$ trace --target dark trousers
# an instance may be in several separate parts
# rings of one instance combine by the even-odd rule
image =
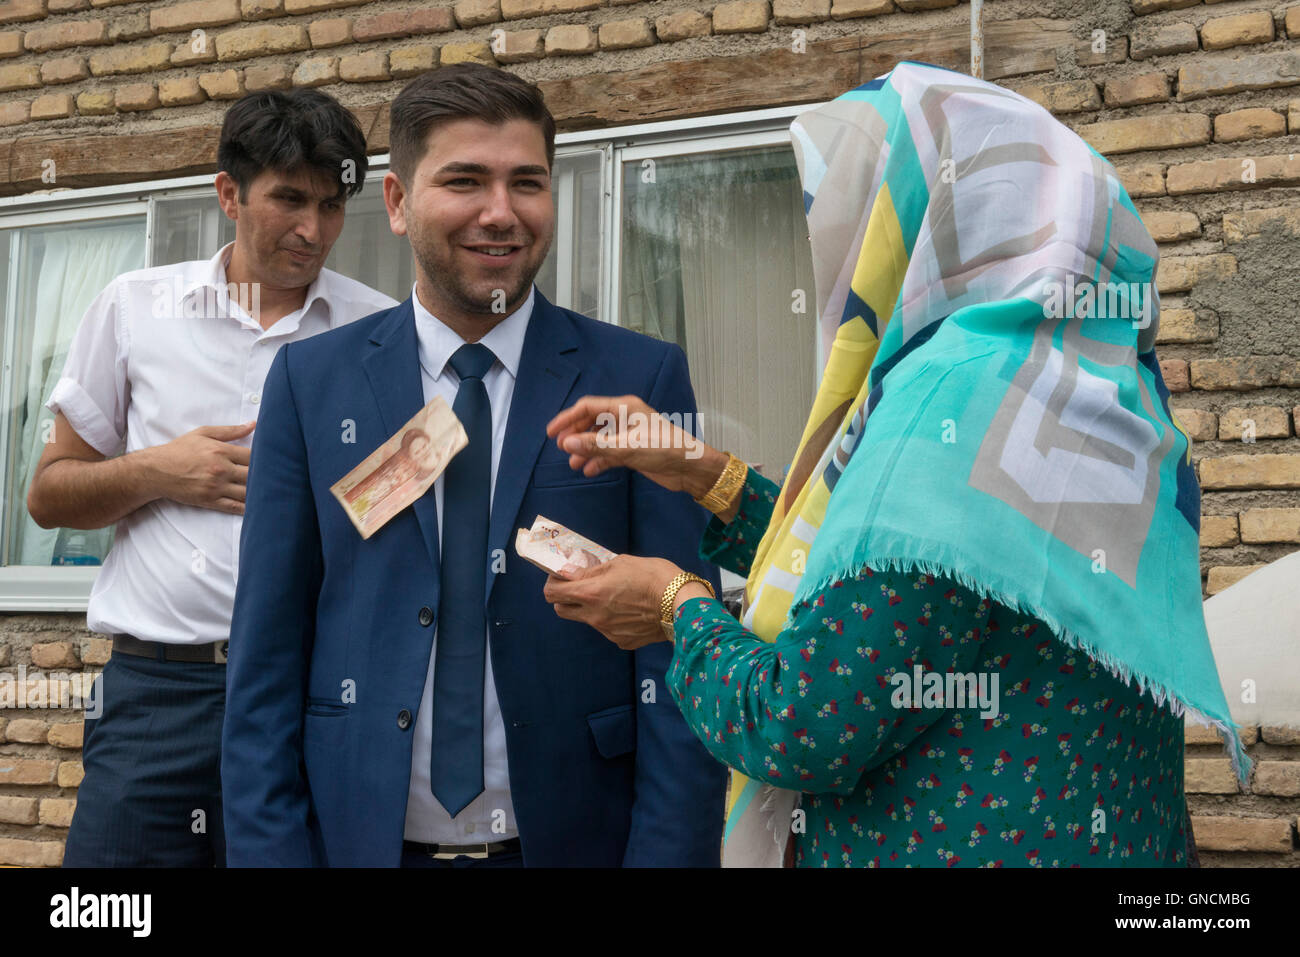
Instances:
[[[98,719],[86,718],[82,761],[85,771],[66,845],[63,867],[224,867],[225,853],[220,776],[221,733],[224,713],[226,666],[222,664],[162,661],[114,653],[97,682]]]

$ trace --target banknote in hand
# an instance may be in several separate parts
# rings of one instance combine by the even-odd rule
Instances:
[[[567,579],[580,570],[600,565],[615,557],[615,553],[557,523],[538,515],[530,529],[518,529],[516,537],[516,551],[519,556],[547,572]]]

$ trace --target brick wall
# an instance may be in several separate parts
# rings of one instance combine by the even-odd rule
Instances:
[[[408,78],[440,64],[469,60],[498,63],[541,85],[563,130],[818,101],[832,97],[910,58],[965,71],[969,62],[968,7],[953,0],[584,0],[207,0],[146,3],[129,0],[9,0],[0,3],[0,195],[179,175],[213,169],[217,126],[227,102],[249,90],[319,85],[357,112],[373,152],[387,148],[387,104]],[[1180,419],[1191,435],[1203,498],[1202,563],[1207,596],[1300,546],[1300,313],[1292,279],[1300,225],[1300,5],[1252,0],[1206,3],[1197,0],[987,1],[985,75],[1043,103],[1115,163],[1161,249],[1161,362]],[[1300,866],[1300,730],[1264,727],[1247,732],[1256,769],[1246,792],[1239,792],[1213,734],[1189,732],[1187,784],[1205,864]],[[76,792],[79,725],[72,712],[0,710],[0,863],[55,864]],[[101,666],[106,645],[84,632],[79,616],[0,616],[0,671]],[[41,181],[52,159],[56,182]]]

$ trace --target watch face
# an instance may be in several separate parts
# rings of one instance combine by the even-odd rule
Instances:
[[[673,625],[670,623],[661,621],[660,623],[666,637],[670,642],[674,640],[674,634]]]

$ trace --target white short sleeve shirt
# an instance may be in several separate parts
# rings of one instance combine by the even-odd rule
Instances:
[[[255,290],[228,288],[225,274],[233,243],[210,259],[127,272],[113,281],[90,305],[72,342],[64,370],[46,405],[53,413],[62,413],[81,438],[105,456],[162,445],[202,425],[238,425],[257,419],[264,381],[276,352],[284,343],[306,338],[396,305],[392,298],[325,268],[307,290],[303,306],[265,330],[248,313],[257,311]],[[228,639],[235,592],[242,517],[159,499],[118,521],[113,546],[93,586],[88,608],[88,628],[102,634],[126,633],[147,640],[191,645]],[[251,446],[252,434],[236,444]]]

